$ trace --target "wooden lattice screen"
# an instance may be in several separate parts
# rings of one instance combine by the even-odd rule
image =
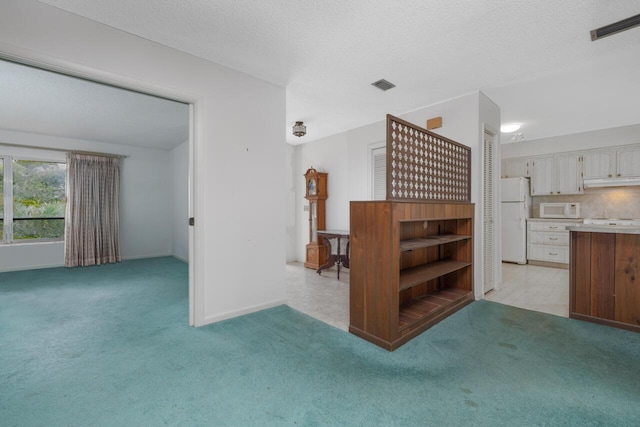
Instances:
[[[471,151],[469,147],[438,135],[393,116],[387,115],[387,180],[386,200],[398,201],[471,202]]]

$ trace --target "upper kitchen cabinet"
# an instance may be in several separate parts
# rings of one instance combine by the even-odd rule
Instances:
[[[550,156],[548,157],[538,157],[532,160],[531,187],[531,195],[534,196],[555,194],[556,189],[555,180],[556,182],[555,173],[555,158]]]
[[[503,178],[522,177],[530,177],[530,158],[514,158],[510,159],[502,159],[502,171],[501,175]]]
[[[621,177],[635,177],[640,176],[640,146],[636,145],[634,146],[630,146],[626,148],[621,148],[617,149],[617,165],[616,176]]]
[[[613,176],[615,169],[615,160],[616,158],[614,150],[592,150],[583,152],[583,179],[595,179],[608,178]]]
[[[567,154],[565,155],[560,155],[556,157],[556,190],[557,194],[583,194],[582,175],[582,157],[577,154]]]
[[[582,155],[584,160],[583,169],[583,179],[622,177],[635,177],[640,176],[640,146],[634,145],[633,146],[613,148],[612,149],[594,150],[585,151]]]
[[[531,196],[556,195],[579,194],[583,193],[581,172],[582,174],[582,167],[581,156],[577,153],[570,153],[554,156],[544,156],[536,157],[531,160]]]

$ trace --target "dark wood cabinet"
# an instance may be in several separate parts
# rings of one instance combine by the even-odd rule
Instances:
[[[640,235],[636,234],[617,234],[616,239],[615,288],[615,320],[627,324],[633,325],[636,330],[640,333]]]
[[[374,202],[351,202],[350,231],[351,250],[350,285],[350,332],[388,350],[393,350],[467,304],[473,301],[473,204],[465,203],[455,204],[378,201]]]
[[[640,332],[640,234],[635,234],[571,231],[570,295],[570,317],[574,318]]]

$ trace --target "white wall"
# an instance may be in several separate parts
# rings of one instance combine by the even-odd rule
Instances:
[[[171,159],[172,177],[171,181],[172,189],[172,243],[172,255],[188,263],[189,258],[188,235],[189,202],[188,191],[189,143],[186,141],[171,151]]]
[[[305,253],[304,249],[308,239],[308,221],[304,206],[307,202],[304,198],[304,181],[302,175],[306,169],[312,165],[319,170],[328,172],[327,228],[349,229],[349,201],[370,199],[370,181],[369,152],[372,145],[378,145],[386,140],[386,117],[381,121],[362,127],[296,147],[292,176],[296,183],[296,192],[298,196],[295,203],[297,231],[296,248],[290,248],[291,252],[295,251],[297,261],[304,261]],[[482,154],[483,124],[486,123],[495,130],[499,128],[499,108],[481,93],[477,92],[401,115],[403,119],[425,128],[427,119],[439,116],[443,117],[443,126],[434,132],[471,147],[472,155],[472,202],[476,204],[475,239],[475,279],[476,298],[482,298],[482,244],[481,211],[480,206],[482,186]]]
[[[121,251],[123,259],[130,259],[172,255],[172,211],[168,204],[171,194],[166,188],[171,188],[171,170],[170,155],[168,151],[64,138],[10,131],[0,130],[0,143],[40,147],[44,146],[64,150],[82,150],[127,155],[121,162],[120,226],[121,230]],[[0,246],[0,271],[51,267],[64,265],[64,245],[60,242],[54,243],[25,243]],[[64,152],[0,146],[0,153],[45,160],[66,160]]]
[[[297,231],[296,218],[297,208],[296,210],[298,196],[296,192],[299,181],[297,174],[298,169],[297,152],[296,147],[285,143],[285,156],[286,204],[286,262],[293,262],[297,260],[296,248],[297,244]]]
[[[532,156],[582,150],[640,143],[640,124],[620,127],[587,132],[513,143],[502,144],[501,149],[501,154],[502,158],[510,158]]]
[[[26,60],[57,70],[137,89],[194,104],[194,207],[195,226],[194,289],[194,324],[199,325],[284,303],[285,297],[285,185],[284,174],[275,172],[284,170],[285,112],[285,89],[241,73],[32,0],[7,0],[0,3],[0,55]]]

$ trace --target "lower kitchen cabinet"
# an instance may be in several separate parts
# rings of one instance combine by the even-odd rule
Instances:
[[[566,227],[582,222],[582,220],[558,220],[536,219],[529,219],[527,222],[527,259],[530,264],[536,264],[567,268],[569,264],[569,232]]]
[[[640,332],[640,251],[640,234],[607,233],[593,232],[571,231],[570,304],[569,314],[571,318],[588,321]]]

